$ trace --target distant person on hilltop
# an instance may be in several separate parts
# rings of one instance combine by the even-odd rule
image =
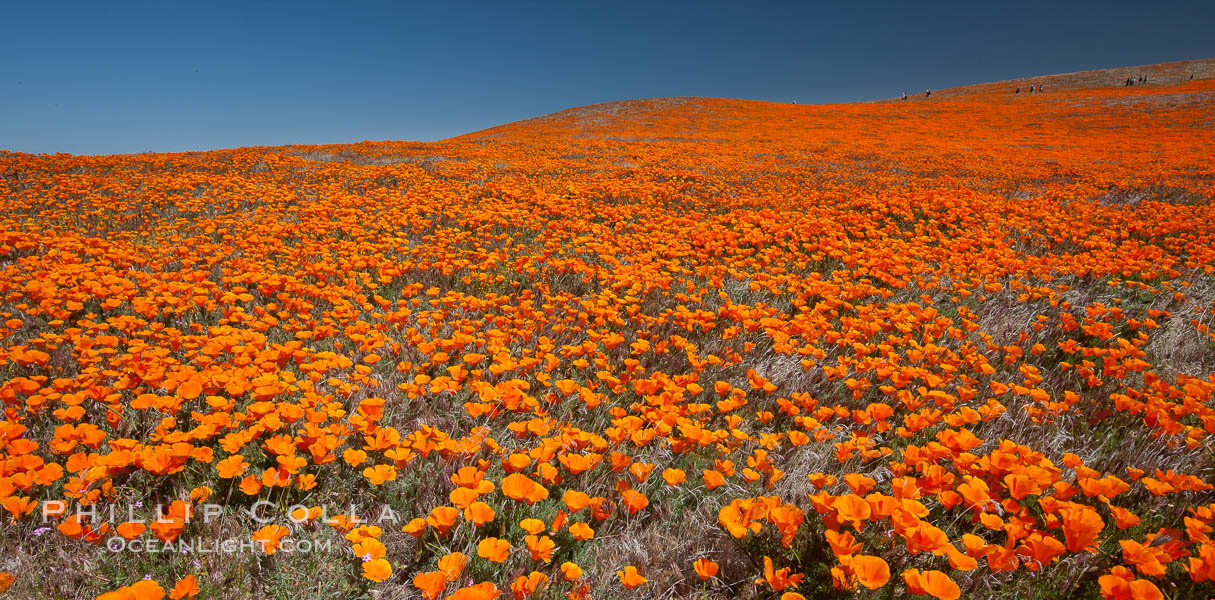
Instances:
[[[932,90],[928,89],[930,90],[926,90],[925,95],[926,98],[931,96]]]
[[[1045,87],[1041,84],[1038,85],[1038,90],[1036,90],[1040,93],[1043,92],[1044,88]]]
[[[901,99],[905,101],[907,99],[907,95],[906,92],[903,92],[901,96]]]
[[[1017,87],[1014,92],[1015,94],[1019,94],[1020,92],[1020,87]]]

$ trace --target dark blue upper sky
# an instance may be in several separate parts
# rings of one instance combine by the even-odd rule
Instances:
[[[500,2],[184,2],[165,0],[155,2],[7,3],[0,18],[0,150],[91,154],[390,139],[434,140],[578,105],[638,97],[705,96],[824,103],[884,98],[900,93],[1026,76],[1215,56],[1215,2],[1123,2],[900,2],[857,4],[838,2]]]

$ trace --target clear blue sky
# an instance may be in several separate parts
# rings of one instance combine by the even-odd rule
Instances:
[[[898,93],[1034,75],[1215,56],[1215,2],[1104,1],[1100,2],[820,2],[451,2],[162,2],[8,2],[0,13],[0,150],[89,154],[197,150],[253,145],[439,139],[578,105],[638,97],[705,96],[824,103],[892,97]]]

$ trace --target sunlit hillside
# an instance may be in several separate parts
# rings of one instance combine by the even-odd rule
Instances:
[[[1209,598],[1215,588],[1215,134],[1215,60],[1140,69],[1149,81],[1125,86],[1132,69],[1005,82],[869,103],[813,106],[693,97],[635,100],[580,107],[435,143],[388,142],[115,156],[0,154],[0,582],[10,598],[784,598]]]

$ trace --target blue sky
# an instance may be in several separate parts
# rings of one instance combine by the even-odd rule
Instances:
[[[579,105],[639,97],[704,96],[824,103],[874,99],[910,92],[1025,76],[1215,56],[1215,2],[900,2],[878,3],[744,2],[349,2],[175,2],[8,3],[0,27],[0,150],[88,154],[198,150],[255,145],[439,139]]]

